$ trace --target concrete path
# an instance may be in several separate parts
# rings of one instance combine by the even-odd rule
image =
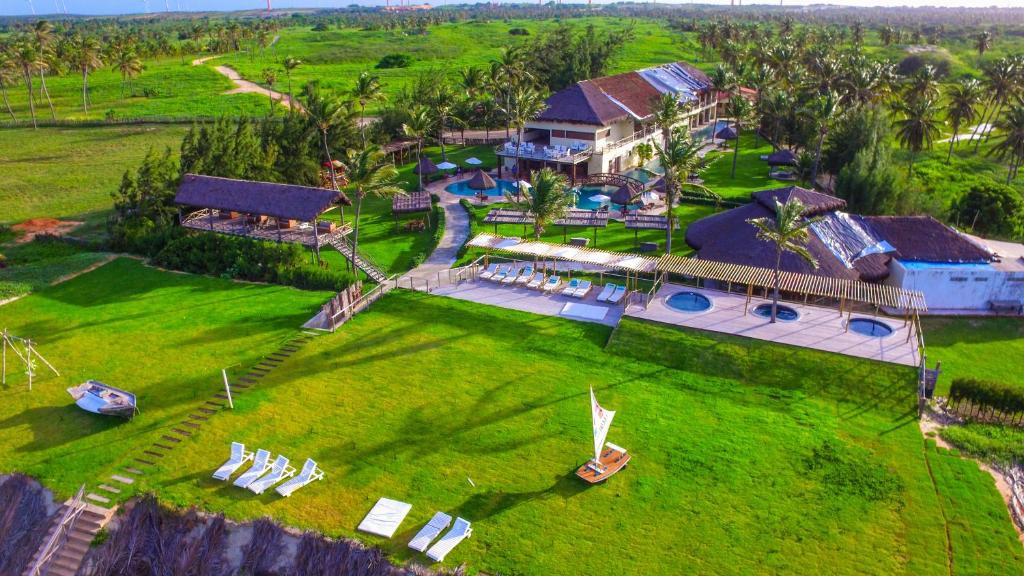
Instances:
[[[426,186],[427,191],[438,195],[441,199],[440,204],[445,214],[445,228],[439,244],[431,254],[422,264],[406,273],[402,278],[420,280],[436,278],[438,274],[450,268],[455,262],[458,251],[468,239],[470,231],[470,222],[469,215],[459,203],[460,198],[445,191],[444,187],[450,184],[455,180],[443,180]]]

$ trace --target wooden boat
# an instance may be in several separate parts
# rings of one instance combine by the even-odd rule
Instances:
[[[591,397],[592,419],[594,439],[594,451],[595,457],[587,462],[576,471],[576,475],[585,481],[591,484],[602,482],[626,467],[631,457],[624,448],[611,443],[605,443],[605,439],[616,412],[603,409],[598,403],[591,387]]]
[[[132,418],[137,411],[135,395],[131,393],[102,383],[94,380],[89,380],[81,385],[67,389],[68,393],[74,398],[77,405],[84,410],[101,415],[111,415]]]

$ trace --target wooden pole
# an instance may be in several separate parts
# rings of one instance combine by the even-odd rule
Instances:
[[[8,343],[7,338],[7,329],[5,328],[2,333],[2,381],[1,383],[5,385],[6,383],[6,369],[7,347]]]
[[[29,391],[33,390],[32,389],[34,372],[32,368],[32,363],[31,359],[32,355],[32,345],[31,340],[26,340],[26,364],[27,370]]]
[[[222,374],[228,402],[230,408],[233,409],[233,404],[229,382],[227,374],[226,369],[222,369]]]

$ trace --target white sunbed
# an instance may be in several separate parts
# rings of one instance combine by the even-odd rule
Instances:
[[[257,494],[261,494],[280,481],[286,478],[293,476],[296,472],[295,468],[289,465],[289,459],[283,455],[279,455],[273,465],[270,472],[266,475],[251,483],[247,488]]]
[[[213,478],[218,480],[225,481],[245,463],[253,458],[254,454],[245,450],[244,444],[232,441],[230,458],[213,474]]]
[[[380,498],[378,501],[359,525],[358,530],[389,538],[393,535],[411,508],[411,504],[385,498]]]
[[[501,282],[505,284],[513,284],[517,281],[519,277],[525,274],[525,267],[520,267],[512,271],[503,278]]]
[[[483,279],[488,279],[494,275],[497,272],[498,266],[497,264],[492,264],[486,269],[479,273],[479,277]]]
[[[596,300],[599,302],[603,302],[607,301],[612,295],[616,289],[617,285],[613,283],[607,283],[604,287],[601,293],[597,296]]]
[[[312,459],[307,459],[300,473],[295,477],[287,481],[276,487],[276,491],[280,496],[288,497],[295,491],[316,480],[320,480],[324,478],[324,472],[318,468],[317,463]]]
[[[617,286],[615,290],[612,295],[608,298],[607,302],[615,304],[619,302],[627,292],[625,286]]]
[[[428,557],[435,561],[440,562],[463,540],[472,534],[471,523],[460,517],[456,520],[451,530],[444,535],[426,553]]]
[[[263,475],[269,470],[271,466],[269,462],[271,455],[269,451],[260,448],[256,453],[251,467],[234,481],[234,485],[242,488],[246,488],[253,482]]]
[[[575,291],[571,295],[577,298],[583,299],[589,292],[592,288],[592,282],[588,280],[583,280],[579,282],[579,283]]]
[[[546,278],[543,272],[538,272],[533,275],[533,277],[527,282],[526,287],[532,289],[540,289],[544,285]]]
[[[499,266],[496,272],[491,276],[488,279],[494,282],[502,282],[509,273],[511,269],[507,266]]]
[[[580,285],[580,280],[577,278],[570,280],[566,287],[562,289],[562,295],[573,296],[576,290]]]
[[[451,525],[452,519],[448,514],[438,511],[433,517],[414,537],[409,543],[409,547],[414,550],[421,552],[425,551],[432,541],[436,538],[447,528]]]
[[[561,280],[560,276],[552,275],[547,280],[543,285],[542,290],[545,292],[551,292],[557,290],[561,284]]]
[[[527,265],[524,269],[520,274],[515,280],[515,284],[527,284],[533,279],[534,275],[534,270],[533,266]]]

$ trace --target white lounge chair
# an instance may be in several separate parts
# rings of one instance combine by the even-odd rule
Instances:
[[[409,547],[414,550],[421,552],[427,549],[431,542],[436,538],[447,528],[451,525],[452,520],[451,516],[442,512],[437,512],[433,517],[414,537],[409,543]]]
[[[501,282],[508,275],[510,271],[510,267],[506,266],[499,266],[496,272],[491,276],[488,279],[494,282]]]
[[[525,267],[519,267],[515,269],[510,269],[510,272],[500,281],[504,284],[513,284],[517,281],[519,277],[525,273]]]
[[[533,279],[534,275],[534,269],[532,265],[527,265],[522,271],[515,281],[516,284],[527,284]]]
[[[566,287],[562,289],[562,294],[568,296],[573,296],[576,290],[580,284],[580,280],[577,278],[575,278],[570,280]]]
[[[544,284],[546,279],[545,275],[541,272],[536,272],[526,285],[527,288],[534,289],[541,289]]]
[[[498,269],[498,264],[492,264],[483,271],[478,274],[481,279],[488,279],[496,273]]]
[[[608,300],[614,292],[617,286],[616,284],[612,283],[607,283],[604,287],[601,293],[597,296],[596,300],[599,302],[604,302]]]
[[[592,282],[588,280],[581,280],[575,290],[571,295],[571,296],[582,299],[589,293],[592,288]]]
[[[411,504],[381,497],[356,529],[387,538],[391,538],[412,507]]]
[[[444,535],[426,553],[428,557],[435,561],[440,562],[463,540],[472,534],[471,523],[460,517],[456,520],[451,530]]]
[[[276,493],[284,497],[288,497],[295,491],[316,480],[320,480],[324,478],[324,472],[318,468],[317,463],[312,459],[308,458],[305,463],[300,473],[295,477],[283,483],[275,488]]]
[[[552,275],[547,280],[543,285],[542,291],[547,292],[551,292],[557,290],[561,285],[561,280],[560,276]]]
[[[295,468],[289,465],[289,459],[283,455],[279,455],[271,468],[271,472],[248,485],[248,489],[257,494],[261,494],[280,481],[286,478],[293,477],[296,471]]]
[[[617,286],[615,290],[612,295],[608,298],[607,302],[615,304],[619,302],[627,292],[625,286]]]
[[[236,442],[231,442],[231,454],[229,459],[213,474],[213,478],[218,480],[225,481],[246,462],[253,459],[254,454],[245,450],[244,444]]]
[[[271,466],[269,462],[271,455],[269,451],[260,448],[256,453],[251,467],[234,481],[234,485],[242,488],[246,488],[269,470]]]

